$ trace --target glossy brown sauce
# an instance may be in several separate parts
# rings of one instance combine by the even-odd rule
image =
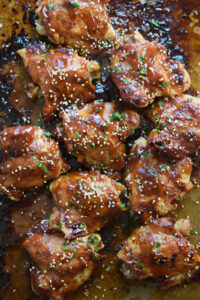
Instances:
[[[114,28],[123,31],[125,27],[130,32],[134,29],[138,29],[149,40],[156,39],[166,46],[171,57],[185,63],[192,80],[192,87],[190,91],[194,95],[200,93],[200,0],[137,1],[123,0],[111,0],[109,7],[109,12]],[[9,0],[1,0],[0,30],[1,54],[1,65],[4,64],[4,71],[0,73],[1,92],[0,115],[0,125],[1,129],[5,126],[30,123],[43,125],[41,114],[41,105],[37,100],[34,104],[26,97],[23,87],[29,79],[18,57],[15,56],[15,50],[22,48],[32,39],[39,39],[29,20],[33,24],[35,0]],[[35,224],[49,216],[52,206],[52,202],[48,188],[45,187],[36,193],[28,193],[27,198],[19,203],[14,203],[5,197],[1,198],[0,221],[0,237],[3,269],[9,271],[10,277],[1,270],[0,274],[1,300],[28,300],[45,299],[34,294],[31,289],[28,269],[32,262],[21,245],[24,234]],[[135,224],[126,214],[123,220],[116,220],[115,226],[101,231],[106,246],[103,252],[105,258],[102,264],[92,278],[76,292],[66,297],[70,300],[88,300],[119,300],[123,299],[134,300],[166,300],[170,299],[183,300],[199,300],[200,288],[199,282],[173,288],[163,292],[156,289],[152,281],[130,282],[126,281],[120,273],[116,253],[124,238]],[[200,244],[200,226],[199,220],[200,208],[199,204],[200,198],[200,188],[196,187],[185,197],[182,207],[175,211],[173,215],[177,218],[190,216],[194,224],[194,232],[198,233],[191,236],[191,241],[196,245]],[[108,72],[104,71],[101,80],[96,81],[97,99],[113,100],[118,98],[118,94],[111,81]],[[8,97],[15,83],[15,91],[11,95],[10,102],[14,103],[17,110],[22,107],[21,114],[16,112],[7,101]],[[107,58],[99,58],[101,65],[107,66],[108,62]],[[144,121],[143,127],[137,131],[135,137],[146,130]],[[200,182],[197,168],[195,174],[195,182]],[[75,170],[78,166],[72,159],[72,166]],[[153,25],[152,20],[159,24],[159,28]],[[23,108],[22,103],[26,103],[25,112]],[[8,38],[10,47],[6,47]],[[13,62],[9,61],[13,55]]]

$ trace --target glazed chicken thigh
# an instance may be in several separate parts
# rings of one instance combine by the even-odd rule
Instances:
[[[95,234],[80,238],[70,242],[59,236],[43,233],[39,233],[28,236],[23,244],[37,266],[32,268],[31,276],[32,288],[38,295],[44,295],[48,296],[50,300],[63,300],[65,294],[75,290],[87,280],[92,274],[98,265],[98,261],[103,257],[98,253],[104,246],[99,235]]]
[[[165,154],[173,158],[179,158],[192,153],[196,152],[200,147],[200,98],[196,98],[189,95],[183,95],[183,96],[158,102],[155,107],[150,110],[148,114],[149,118],[153,121],[157,128],[151,132],[149,139],[151,145],[159,149]]]
[[[165,289],[182,283],[188,281],[199,278],[200,274],[200,258],[194,247],[183,235],[187,235],[191,227],[191,222],[188,220],[180,220],[176,222],[169,218],[161,218],[154,221],[148,225],[143,226],[133,231],[132,235],[125,241],[122,249],[118,254],[118,258],[123,261],[122,269],[121,270],[128,279],[142,279],[150,277],[153,277],[160,288]]]
[[[84,108],[78,109],[72,107],[66,110],[61,116],[64,129],[63,130],[63,139],[69,153],[77,157],[78,161],[92,167],[99,169],[107,169],[109,168],[115,171],[122,169],[125,165],[126,152],[124,143],[127,137],[133,134],[135,129],[139,124],[139,115],[135,112],[130,110],[126,110],[121,113],[117,111],[115,103],[92,102],[94,103],[87,104]]]
[[[48,137],[49,133],[35,126],[17,126],[4,129],[0,134],[0,150],[1,154],[0,177],[0,193],[5,194],[13,200],[19,200],[23,196],[24,190],[31,189],[41,186],[48,180],[58,177],[63,169],[67,170],[70,168],[63,162],[59,148],[56,142],[52,139]]]
[[[81,171],[75,171],[70,173],[67,175],[61,176],[56,180],[51,183],[50,188],[54,201],[58,208],[54,208],[49,220],[50,227],[60,230],[64,233],[66,238],[70,239],[79,236],[98,231],[103,227],[110,223],[118,212],[123,209],[123,205],[120,201],[120,194],[125,191],[125,186],[119,183],[105,175],[101,175],[99,171],[91,171],[87,172]]]
[[[153,102],[155,97],[164,96],[174,96],[181,95],[190,85],[190,77],[184,67],[180,62],[170,59],[167,55],[167,49],[162,45],[155,42],[149,42],[143,39],[137,31],[133,37],[133,42],[130,42],[131,38],[112,51],[111,56],[111,76],[119,91],[123,101],[127,102],[139,107],[146,107],[148,104]]]
[[[38,1],[39,8],[36,11],[40,19],[36,21],[36,29],[40,35],[47,35],[52,42],[56,44],[62,44],[64,43],[76,49],[81,53],[90,54],[97,54],[104,50],[113,46],[115,39],[115,33],[106,11],[106,7],[109,1],[107,0],[94,0],[90,1],[82,0],[46,0],[42,1]]]
[[[91,80],[99,77],[98,72],[100,68],[97,62],[89,61],[81,57],[75,52],[70,49],[61,48],[57,49],[51,49],[47,50],[44,45],[38,44],[36,45],[30,45],[26,48],[18,51],[18,53],[23,59],[24,64],[30,76],[35,84],[40,87],[41,93],[45,100],[45,104],[43,110],[43,115],[47,120],[53,116],[59,109],[61,105],[66,106],[73,104],[83,104],[91,100],[95,99],[95,88]]]
[[[191,189],[193,185],[190,179],[192,168],[192,162],[189,157],[185,157],[182,159],[176,161],[168,160],[152,150],[147,141],[143,138],[139,138],[132,147],[131,158],[125,169],[124,180],[130,192],[131,210],[140,216],[141,221],[145,222],[153,217],[166,215],[169,212],[175,209],[181,203],[183,195]]]

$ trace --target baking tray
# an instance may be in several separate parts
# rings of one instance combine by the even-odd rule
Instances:
[[[198,96],[200,92],[200,0],[142,1],[111,0],[108,9],[112,23],[116,30],[131,32],[137,28],[149,40],[157,40],[166,46],[171,57],[185,63],[192,80],[192,86],[189,93]],[[41,39],[36,33],[33,25],[35,17],[35,0],[0,0],[0,7],[0,90],[0,129],[6,126],[31,123],[33,124],[42,123],[42,119],[40,113],[42,104],[38,102],[33,102],[26,97],[23,87],[29,79],[19,59],[15,54],[16,50],[21,48],[33,40]],[[44,187],[36,193],[28,193],[25,199],[17,203],[11,201],[5,197],[0,198],[0,246],[1,262],[0,276],[1,300],[28,300],[47,299],[34,294],[31,289],[28,269],[31,264],[30,258],[22,247],[22,241],[25,233],[35,224],[48,217],[52,207],[52,203],[48,187]],[[101,232],[106,245],[104,261],[92,278],[75,292],[65,297],[69,300],[125,300],[167,300],[171,299],[182,300],[200,300],[200,283],[198,282],[172,288],[166,291],[159,291],[151,280],[130,282],[125,280],[120,273],[116,253],[118,248],[125,237],[136,224],[127,214],[120,219],[116,220],[116,224],[109,228],[105,229]],[[198,248],[200,244],[200,204],[199,154],[194,154],[194,169],[192,178],[195,187],[185,198],[181,207],[172,214],[174,218],[190,217],[194,224],[194,229],[198,234],[192,235],[191,240]],[[103,99],[107,101],[115,101],[118,95],[109,77],[109,73],[103,70],[102,79],[96,82],[97,94],[97,99]],[[107,57],[97,58],[104,67],[108,64]],[[151,20],[156,20],[160,27],[156,28],[152,25]],[[78,167],[72,158],[71,163],[73,169]],[[143,120],[143,134],[145,134],[145,120]],[[141,128],[136,133],[135,138],[141,134]]]

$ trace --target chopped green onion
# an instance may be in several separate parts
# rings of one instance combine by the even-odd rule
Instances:
[[[81,134],[81,130],[80,129],[76,131],[76,135],[79,139],[82,135]]]
[[[65,227],[65,223],[64,222],[60,222],[60,227],[63,228]]]
[[[160,242],[157,242],[155,245],[156,248],[160,248],[161,244]]]
[[[156,21],[152,20],[151,22],[155,27],[159,27],[159,25]]]
[[[37,160],[36,163],[36,165],[40,168],[46,173],[48,173],[48,170],[45,166],[41,161]]]
[[[54,3],[49,3],[48,6],[49,11],[50,10],[54,8],[56,4]]]
[[[43,134],[47,137],[51,137],[52,133],[48,132],[46,132]]]
[[[165,87],[169,86],[168,85],[168,81],[163,81],[162,85]]]
[[[80,5],[75,1],[69,3],[75,8],[80,8]]]

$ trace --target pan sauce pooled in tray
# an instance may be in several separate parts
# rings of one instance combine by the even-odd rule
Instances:
[[[0,76],[1,84],[0,127],[0,172],[2,256],[2,285],[1,298],[14,300],[25,299],[84,299],[143,299],[147,300],[174,299],[198,299],[200,290],[199,285],[199,195],[199,126],[198,109],[200,101],[199,42],[198,34],[200,7],[194,0],[189,1],[117,1],[51,0],[27,1],[23,5],[2,0],[3,9],[1,35],[2,46]],[[10,22],[11,15],[16,24]]]

